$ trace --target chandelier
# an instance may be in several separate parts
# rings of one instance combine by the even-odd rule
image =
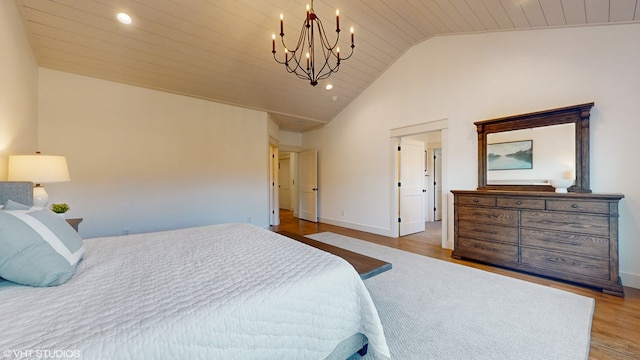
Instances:
[[[353,27],[351,27],[351,39],[350,52],[348,56],[343,57],[338,42],[340,33],[339,10],[336,10],[336,37],[335,42],[331,43],[328,38],[323,25],[319,17],[315,14],[313,6],[313,0],[311,0],[311,5],[307,5],[305,18],[296,47],[292,50],[286,46],[284,40],[284,23],[283,14],[280,15],[280,36],[282,44],[284,48],[284,61],[278,59],[276,55],[276,35],[272,34],[272,52],[274,59],[277,63],[285,65],[287,72],[292,73],[302,79],[309,80],[312,86],[316,86],[319,80],[326,79],[333,73],[338,72],[341,61],[348,59],[352,56],[354,48],[354,38]]]

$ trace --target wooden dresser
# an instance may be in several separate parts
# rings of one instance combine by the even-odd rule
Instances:
[[[484,191],[454,191],[454,247],[452,257],[470,259],[597,288],[608,294],[624,296],[623,288],[619,277],[618,256],[618,203],[624,196],[620,194],[567,193],[516,191]]]

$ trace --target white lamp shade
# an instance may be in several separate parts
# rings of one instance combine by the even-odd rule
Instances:
[[[15,155],[9,156],[8,167],[8,181],[30,181],[37,184],[70,181],[66,159],[64,156],[46,155]]]

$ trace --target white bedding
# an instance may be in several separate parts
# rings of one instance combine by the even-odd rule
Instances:
[[[66,351],[67,358],[101,359],[324,359],[340,341],[358,332],[365,334],[369,340],[369,352],[381,359],[389,359],[389,352],[377,312],[366,288],[353,268],[342,259],[266,230],[248,224],[225,224],[164,232],[85,240],[85,255],[74,276],[65,285],[49,288],[33,288],[6,282],[0,282],[0,350],[6,358],[21,358],[6,351],[48,350],[50,355]]]

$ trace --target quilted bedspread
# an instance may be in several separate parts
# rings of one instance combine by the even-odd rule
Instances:
[[[171,231],[85,240],[85,255],[72,279],[64,285],[48,288],[33,288],[6,282],[0,283],[0,350],[6,359],[40,355],[44,358],[97,359],[324,359],[340,341],[358,332],[365,334],[369,340],[369,352],[381,359],[389,359],[389,352],[377,312],[366,288],[353,268],[342,259],[261,228],[246,224],[225,224]]]

